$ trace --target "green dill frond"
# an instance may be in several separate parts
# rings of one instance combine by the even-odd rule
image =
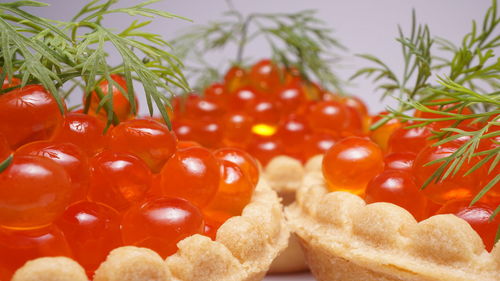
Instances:
[[[414,12],[410,36],[405,36],[400,28],[398,41],[401,45],[404,61],[404,71],[402,76],[398,76],[384,62],[372,55],[359,55],[371,62],[374,66],[364,68],[355,73],[352,78],[361,76],[372,77],[374,82],[378,83],[378,89],[383,90],[383,97],[388,96],[396,98],[399,102],[399,108],[389,110],[390,114],[371,127],[377,128],[392,118],[397,118],[412,125],[406,128],[422,127],[445,121],[452,126],[433,131],[432,138],[438,141],[432,145],[439,146],[462,138],[466,140],[451,155],[431,162],[425,165],[439,163],[439,167],[423,185],[424,189],[430,182],[439,182],[449,177],[457,176],[463,165],[475,159],[476,163],[464,173],[463,177],[475,172],[486,165],[488,173],[494,173],[500,160],[499,136],[500,110],[500,58],[494,53],[500,44],[500,18],[497,14],[497,1],[493,0],[484,17],[482,24],[472,23],[472,30],[466,33],[458,46],[445,38],[433,38],[427,26],[417,24]],[[500,175],[496,175],[484,185],[471,201],[471,205],[477,202],[500,181]],[[437,56],[433,50],[434,44],[448,56]],[[480,148],[482,143],[497,144],[488,149]],[[429,118],[414,116],[412,111],[420,111],[423,116],[434,116]],[[466,109],[471,110],[470,114],[460,114]],[[494,213],[492,217],[499,213],[500,205]],[[470,124],[467,129],[461,124]],[[430,79],[433,75],[436,79]]]
[[[68,22],[48,20],[26,12],[21,8],[28,6],[40,7],[48,4],[32,1],[21,1],[0,4],[0,64],[2,71],[0,78],[19,76],[22,80],[22,86],[31,83],[40,83],[51,92],[58,102],[61,110],[64,109],[62,99],[70,96],[73,90],[79,88],[84,90],[85,97],[84,112],[88,111],[90,100],[90,93],[94,91],[103,97],[97,109],[105,108],[108,118],[108,125],[119,122],[113,111],[113,100],[111,95],[100,93],[97,85],[104,80],[110,81],[107,93],[112,92],[112,85],[123,91],[122,87],[110,78],[115,73],[125,76],[127,88],[126,98],[130,101],[133,113],[137,110],[133,80],[139,81],[143,86],[149,112],[153,114],[153,104],[158,108],[166,122],[170,124],[165,107],[168,103],[167,94],[173,92],[172,86],[188,92],[189,87],[182,71],[182,63],[173,53],[172,46],[156,34],[142,31],[152,20],[144,21],[134,20],[128,27],[116,33],[102,24],[102,19],[110,14],[123,13],[133,17],[143,17],[152,18],[157,17],[186,19],[167,12],[146,7],[159,0],[146,1],[129,7],[115,7],[117,0],[93,0],[86,5]],[[121,64],[112,68],[108,62],[108,52],[113,49],[121,58]],[[62,85],[67,85],[69,90],[61,91]]]
[[[304,78],[309,81],[317,80],[325,87],[342,92],[342,81],[331,71],[331,67],[339,58],[331,52],[332,49],[345,50],[344,46],[332,36],[332,30],[325,27],[324,23],[316,18],[315,11],[309,10],[289,14],[281,13],[253,13],[245,16],[235,10],[231,10],[223,14],[224,18],[219,21],[211,22],[206,25],[196,26],[190,29],[173,41],[179,55],[194,63],[187,67],[188,73],[195,77],[197,82],[195,87],[199,90],[207,86],[207,82],[216,77],[221,77],[219,67],[210,66],[206,61],[205,57],[212,51],[219,50],[231,45],[237,48],[233,63],[239,65],[248,64],[244,49],[251,43],[257,40],[265,41],[271,50],[270,56],[276,64],[286,67],[296,67]]]

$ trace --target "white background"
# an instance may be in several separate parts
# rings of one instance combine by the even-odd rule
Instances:
[[[428,24],[432,34],[446,38],[456,43],[470,30],[472,19],[480,20],[490,4],[490,0],[376,0],[346,0],[342,1],[300,0],[233,0],[234,6],[243,13],[260,12],[295,12],[306,9],[317,9],[319,17],[335,30],[334,36],[349,48],[341,67],[335,70],[344,78],[351,76],[360,67],[367,66],[367,62],[355,57],[356,53],[368,53],[376,55],[396,70],[401,69],[402,61],[400,46],[395,41],[398,23],[407,31],[411,22],[411,9],[415,8],[419,21]],[[192,19],[196,24],[202,24],[215,19],[228,8],[224,0],[168,0],[153,5],[154,8],[161,9]],[[52,5],[47,8],[30,9],[43,17],[67,20],[87,1],[81,0],[45,0]],[[384,109],[384,105],[379,101],[379,94],[374,91],[374,85],[367,79],[354,80],[354,85],[349,86],[348,91],[363,98],[369,106],[371,112],[374,113]],[[178,20],[160,20],[152,25],[150,30],[161,34],[169,40],[194,23]],[[257,59],[269,56],[269,51],[264,44],[256,44],[247,50],[247,55]],[[110,27],[123,28],[131,22],[127,16],[120,16],[104,21]],[[314,280],[307,273],[293,276],[275,276],[266,278],[266,280]],[[234,49],[224,50],[222,58],[234,58]],[[121,1],[120,5],[129,5],[139,1]],[[140,109],[144,114],[146,108]],[[385,104],[391,104],[389,99]]]

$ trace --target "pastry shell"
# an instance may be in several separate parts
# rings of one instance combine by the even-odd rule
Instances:
[[[279,198],[265,180],[261,180],[255,190],[250,203],[244,208],[242,215],[230,218],[217,230],[216,241],[201,235],[193,235],[179,242],[177,253],[164,260],[155,252],[149,249],[127,246],[115,249],[108,255],[107,260],[100,265],[94,276],[94,281],[196,281],[202,280],[211,281],[237,280],[246,281],[261,280],[265,275],[271,263],[275,258],[287,245],[290,233],[285,221]],[[82,267],[71,259],[60,257],[54,258],[42,258],[27,262],[24,266],[17,270],[13,277],[12,281],[26,281],[30,280],[45,281],[78,281],[88,280]]]
[[[294,202],[297,189],[301,186],[304,176],[306,172],[321,169],[322,155],[312,157],[304,166],[299,160],[286,156],[278,156],[273,158],[266,166],[262,173],[263,178],[270,184],[271,188],[275,190],[282,199],[285,206]],[[270,270],[271,273],[284,273],[304,271],[308,269],[307,265],[305,261],[303,252],[296,236],[291,234],[288,247],[280,254],[272,264]]]
[[[408,211],[391,203],[379,203],[367,204],[358,196],[344,192],[328,192],[321,171],[311,171],[305,175],[303,184],[297,192],[296,202],[286,208],[285,213],[292,231],[298,236],[305,253],[307,262],[314,276],[319,280],[361,280],[365,281],[376,280],[399,280],[426,281],[435,280],[472,281],[500,281],[500,243],[497,243],[491,253],[487,252],[480,237],[464,220],[452,215],[436,215],[418,223]]]

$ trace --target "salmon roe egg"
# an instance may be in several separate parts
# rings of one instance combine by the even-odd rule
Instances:
[[[439,100],[434,100],[428,103],[427,107],[432,110],[451,113],[464,115],[468,115],[473,113],[470,108],[466,107],[461,107],[457,108],[457,103],[450,102],[452,100],[442,99],[437,99]],[[447,120],[431,122],[431,126],[435,129],[440,129],[445,128],[454,127],[458,125],[466,125],[471,123],[473,119],[466,119],[459,124],[455,124],[456,121],[452,120]],[[430,119],[446,118],[450,115],[446,115],[432,112],[423,112],[419,110],[416,110],[414,116],[416,117]]]
[[[70,202],[75,202],[83,199],[87,196],[89,181],[89,169],[88,158],[84,151],[76,145],[69,143],[61,143],[49,141],[37,141],[25,145],[21,147],[16,151],[16,155],[30,155],[44,157],[53,160],[64,168],[69,176],[71,181],[71,197]]]
[[[306,140],[306,136],[310,133],[310,129],[306,120],[306,119],[301,116],[290,115],[281,122],[278,128],[276,135],[279,139],[280,138],[283,145],[283,149],[286,155],[302,160],[303,156],[303,148]]]
[[[39,85],[28,85],[24,87],[15,89],[4,94],[0,94],[0,131],[7,140],[11,148],[16,149],[22,145],[32,141],[49,139],[52,135],[56,127],[60,126],[63,116],[57,104],[56,100],[46,89]]]
[[[90,187],[88,197],[89,199],[109,205],[119,211],[125,210],[135,203],[144,199],[152,185],[152,178],[150,169],[142,160],[134,155],[105,150],[93,157],[90,161],[91,170],[90,183]]]
[[[340,133],[347,129],[348,124],[348,120],[350,116],[349,111],[345,105],[341,103],[336,101],[331,100],[329,101],[323,101],[319,102],[312,106],[311,111],[307,117],[309,122],[309,126],[314,130],[330,131],[334,133]]]
[[[172,128],[175,134],[178,138],[179,140],[188,141],[196,141],[198,138],[199,134],[197,130],[197,128],[194,121],[184,118],[176,118],[172,124]]]
[[[15,156],[12,162],[4,171],[0,172],[0,226],[5,228],[22,229],[36,228],[48,225],[57,217],[61,214],[69,203],[72,193],[70,178],[63,167],[52,160],[43,157],[35,156]]]
[[[238,89],[247,85],[248,85],[248,76],[246,70],[238,66],[232,66],[227,72],[224,77],[224,86],[227,93],[232,93]]]
[[[88,114],[96,117],[103,121],[107,121],[107,113],[104,107],[101,107],[98,112],[99,104],[104,97],[108,95],[112,95],[113,107],[113,111],[117,118],[121,121],[125,121],[133,118],[135,114],[132,111],[132,106],[128,98],[128,90],[127,86],[126,81],[123,77],[117,74],[110,75],[111,79],[119,85],[125,92],[123,92],[116,86],[112,83],[111,88],[111,92],[109,92],[109,81],[105,80],[99,83],[99,89],[101,93],[97,93],[93,91],[90,96],[90,104]],[[137,98],[135,98],[136,111],[138,102]],[[87,103],[86,102],[86,97],[84,97],[83,104]],[[102,99],[100,96],[102,94]]]
[[[395,153],[391,153],[385,156],[384,160],[385,164],[385,169],[388,170],[398,170],[403,171],[412,172],[413,167],[413,163],[416,157],[416,154],[411,152],[397,152]]]
[[[373,142],[375,142],[385,153],[388,149],[389,139],[395,130],[402,126],[398,119],[393,118],[388,121],[384,124],[370,132],[370,137]],[[388,112],[382,112],[372,118],[371,124],[374,125],[381,120],[384,116],[388,115]]]
[[[359,137],[348,137],[336,143],[328,150],[324,156],[322,164],[322,170],[328,186],[331,191],[347,191],[356,194],[363,194],[368,183],[372,178],[383,170],[384,165],[382,151],[376,144],[367,139]]]
[[[284,153],[284,149],[280,139],[275,136],[268,137],[264,137],[254,136],[248,147],[248,152],[260,162],[264,166],[273,158]]]
[[[191,141],[178,141],[177,145],[177,149],[183,149],[191,147],[201,147],[201,144],[197,143],[199,142]]]
[[[204,146],[210,148],[214,148],[220,146],[223,138],[223,132],[224,130],[221,124],[218,120],[209,118],[211,119],[205,119],[198,122],[197,127],[198,131],[198,135],[196,136],[195,140]]]
[[[427,200],[423,193],[419,189],[416,184],[411,173],[399,170],[386,170],[376,176],[368,183],[365,194],[365,199],[367,203],[380,202],[387,202],[392,203],[406,209],[408,211],[419,221],[425,218],[426,212],[426,204]]]
[[[10,78],[10,82],[9,79],[9,77],[5,77],[5,78],[2,85],[1,89],[6,89],[17,86],[21,84],[21,80],[15,77]]]
[[[201,147],[190,147],[178,151],[168,160],[161,171],[161,184],[164,194],[173,197],[180,197],[188,200],[197,206],[201,208],[205,206],[210,202],[217,191],[219,185],[220,171],[218,160],[214,156],[208,149]]]
[[[210,217],[204,216],[204,221],[205,223],[204,228],[204,232],[203,234],[208,237],[215,241],[216,240],[216,236],[218,229],[224,222],[225,221],[220,221],[212,220]]]
[[[350,112],[351,119],[348,129],[354,133],[361,134],[359,133],[364,133],[368,132],[369,123],[369,119],[368,112],[367,108],[363,101],[357,97],[353,96],[345,96],[343,97],[339,97],[339,101],[344,104],[345,104],[347,108]]]
[[[224,129],[222,133],[223,134],[222,141],[224,146],[239,147],[244,147],[248,143],[250,139],[252,126],[253,122],[253,118],[249,115],[245,113],[239,112],[230,112],[224,116],[223,121],[223,125]]]
[[[326,132],[316,132],[311,134],[306,135],[304,144],[303,151],[304,160],[308,160],[314,156],[321,154],[323,154],[331,148],[340,138],[335,134],[330,133]]]
[[[224,85],[220,83],[213,83],[204,90],[204,97],[207,99],[212,101],[220,106],[225,106],[227,97],[226,92],[224,88]]]
[[[250,69],[248,76],[249,81],[258,89],[265,92],[272,92],[273,89],[280,84],[279,70],[275,63],[268,59],[263,59],[253,65]]]
[[[254,185],[258,184],[259,176],[259,170],[258,165],[254,158],[249,154],[245,151],[240,149],[234,148],[221,148],[214,151],[213,154],[217,159],[222,160],[228,161],[238,165],[242,169],[243,173],[247,176]]]
[[[427,146],[434,141],[428,139],[433,135],[429,127],[421,127],[411,128],[407,129],[405,125],[395,130],[390,137],[388,143],[388,147],[390,152],[411,152],[417,154],[423,148]],[[406,124],[411,125],[413,124]]]
[[[12,152],[6,138],[0,132],[0,164],[10,156]]]
[[[221,164],[221,176],[218,190],[211,202],[204,208],[203,213],[209,217],[221,217],[222,220],[226,220],[232,216],[241,215],[242,210],[250,201],[255,186],[237,164],[222,159]]]
[[[262,94],[253,88],[248,86],[244,87],[238,89],[232,93],[229,99],[229,104],[231,104],[231,110],[251,110],[257,104],[260,99]]]
[[[188,201],[180,198],[174,198],[162,197],[160,198],[152,199],[131,208],[123,215],[122,222],[122,235],[125,245],[131,245],[149,248],[155,251],[164,258],[173,254],[177,251],[177,243],[181,240],[191,235],[204,233],[204,227],[203,216],[199,209]]]
[[[479,160],[477,156],[468,161],[464,162],[456,174],[450,174],[447,178],[438,180],[434,179],[423,189],[423,193],[430,199],[436,203],[443,204],[450,200],[469,198],[475,196],[479,191],[481,187],[479,183],[480,179],[484,178],[484,166],[470,174],[465,176],[465,173],[475,165]],[[438,162],[431,165],[425,165],[429,162],[447,157],[455,152],[460,146],[451,142],[440,146],[429,146],[423,149],[417,156],[413,164],[413,172],[416,178],[416,182],[419,186],[423,186],[436,171],[444,162]],[[451,166],[447,165],[445,171]]]
[[[290,114],[294,112],[305,102],[307,98],[300,84],[301,83],[290,83],[292,84],[282,86],[277,89],[276,94],[276,103],[278,107],[282,114]]]
[[[42,257],[52,257],[63,256],[72,258],[71,250],[68,245],[65,237],[59,228],[53,225],[41,228],[28,230],[9,230],[0,228],[0,280],[10,280],[15,271],[26,263],[27,261]]]
[[[265,124],[273,126],[279,122],[280,118],[280,112],[275,102],[268,98],[262,98],[249,110],[249,114],[252,117],[255,124]]]
[[[80,201],[69,206],[62,215],[56,222],[56,223],[63,232],[67,240],[76,261],[85,268],[89,276],[92,277],[93,273],[106,258],[110,251],[122,245],[120,226],[120,215],[117,211],[106,205],[96,202]]]
[[[90,157],[99,152],[104,148],[106,141],[104,134],[105,123],[93,116],[81,113],[69,113],[65,115],[63,125],[57,128],[52,141],[73,143],[85,151],[89,157]]]
[[[115,151],[133,154],[142,159],[150,168],[154,173],[158,173],[166,161],[172,156],[176,149],[177,139],[175,135],[164,125],[153,120],[143,119],[134,119],[122,123],[112,129],[108,136],[108,147]]]
[[[224,114],[225,110],[218,104],[206,98],[203,98],[198,95],[192,94],[186,100],[186,110],[183,115],[184,117],[192,119],[208,117],[213,118],[217,118]]]
[[[440,208],[437,213],[440,214],[453,214],[460,218],[461,218],[468,222],[471,226],[481,237],[488,251],[491,251],[494,245],[495,240],[495,236],[500,225],[500,220],[498,216],[491,220],[490,218],[496,207],[492,205],[479,202],[470,207],[470,199],[465,199],[463,200],[454,200],[450,201]]]

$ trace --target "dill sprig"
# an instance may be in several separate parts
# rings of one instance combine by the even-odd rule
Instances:
[[[135,20],[126,28],[116,33],[103,25],[102,20],[110,14],[123,13],[131,16],[172,18],[182,18],[169,13],[146,7],[160,0],[145,1],[131,7],[114,7],[118,0],[93,0],[86,5],[69,21],[55,21],[24,12],[23,7],[37,7],[48,6],[44,3],[33,1],[20,1],[0,4],[0,65],[2,69],[0,76],[1,81],[17,76],[22,78],[22,86],[33,83],[40,83],[52,93],[63,112],[63,99],[68,97],[75,88],[82,88],[85,96],[84,112],[89,110],[91,92],[96,91],[102,98],[97,109],[105,108],[108,118],[108,126],[119,121],[113,110],[113,100],[111,94],[102,93],[97,85],[104,80],[110,81],[107,93],[111,93],[113,85],[125,93],[131,105],[134,114],[137,109],[133,80],[139,81],[143,87],[149,111],[152,116],[154,103],[166,121],[170,124],[165,106],[169,104],[165,93],[172,92],[172,86],[188,91],[189,87],[181,70],[182,64],[178,58],[172,54],[172,46],[156,34],[150,33],[141,30],[152,21]],[[108,52],[112,47],[121,58],[121,64],[113,67],[108,64]],[[123,75],[126,81],[127,92],[110,77],[115,73]],[[68,85],[69,90],[59,94],[63,85]],[[4,89],[1,93],[12,89]]]
[[[497,0],[492,0],[492,4],[487,11],[480,26],[473,20],[471,31],[465,35],[459,47],[445,39],[432,37],[427,26],[417,25],[414,11],[410,36],[406,37],[399,27],[399,37],[397,41],[401,44],[404,58],[404,71],[402,77],[398,77],[384,62],[374,56],[360,55],[376,65],[372,67],[363,68],[354,74],[353,78],[361,76],[374,76],[374,82],[379,83],[378,88],[384,91],[383,97],[392,96],[399,101],[398,109],[389,109],[390,113],[386,118],[375,124],[373,128],[380,126],[392,118],[398,118],[404,121],[411,121],[411,125],[406,128],[426,126],[438,122],[446,121],[452,123],[450,127],[433,131],[433,138],[438,140],[433,146],[442,145],[465,136],[469,138],[455,152],[445,157],[426,164],[442,163],[423,185],[424,189],[430,182],[439,182],[458,173],[463,164],[475,159],[481,159],[462,176],[469,175],[485,165],[489,164],[488,173],[493,173],[500,160],[500,146],[485,150],[478,149],[481,142],[491,142],[497,145],[500,133],[497,129],[500,124],[500,59],[495,54],[495,50],[500,44],[500,18],[497,14]],[[471,206],[477,202],[500,181],[500,175],[495,175],[491,181],[485,184],[470,202]],[[478,129],[466,130],[458,126],[466,121],[472,124],[481,124]],[[445,54],[449,54],[451,58],[435,55],[432,48],[436,44]],[[428,114],[434,118],[415,117],[411,113],[415,110]],[[472,109],[473,114],[460,114],[464,108]],[[494,212],[491,219],[500,212],[500,206]],[[500,228],[496,238],[500,239]],[[437,79],[430,79],[433,75]]]
[[[256,40],[264,40],[269,46],[272,52],[271,57],[274,62],[286,68],[296,67],[306,81],[318,80],[325,87],[342,92],[341,82],[331,69],[331,65],[338,60],[337,56],[331,53],[331,49],[345,50],[344,46],[336,39],[331,36],[332,30],[325,27],[325,23],[315,17],[315,11],[309,10],[289,14],[281,13],[252,13],[246,16],[231,8],[228,12],[224,13],[222,20],[211,22],[206,25],[194,26],[173,41],[181,57],[187,58],[194,63],[187,65],[187,70],[196,81],[196,89],[203,89],[210,82],[221,78],[220,67],[210,66],[205,59],[211,51],[219,50],[229,45],[234,45],[237,49],[233,63],[239,65],[246,64],[245,50],[248,45]]]
[[[432,61],[431,48],[434,43],[427,25],[418,25],[416,19],[416,14],[413,10],[411,32],[409,37],[405,36],[400,26],[398,26],[399,37],[396,39],[401,45],[404,62],[404,68],[402,76],[398,77],[383,61],[372,55],[366,54],[357,55],[375,64],[375,66],[361,69],[349,78],[354,79],[360,76],[364,76],[368,77],[375,76],[372,81],[377,82],[385,78],[388,82],[377,85],[377,89],[384,91],[382,98],[389,96],[394,96],[397,92],[400,99],[415,97],[423,90],[430,86],[428,81],[431,74],[431,67]]]

